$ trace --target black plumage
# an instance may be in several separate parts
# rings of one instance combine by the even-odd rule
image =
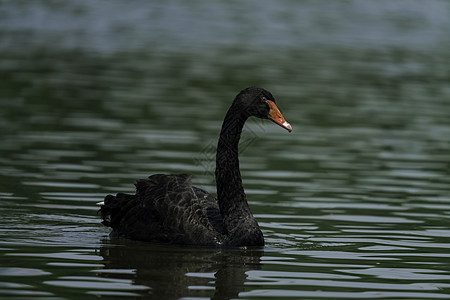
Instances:
[[[248,117],[253,116],[270,119],[291,132],[291,127],[284,119],[276,107],[274,98],[268,91],[257,87],[250,87],[240,92],[236,97],[226,115],[223,123],[217,148],[216,163],[216,179],[218,199],[202,189],[193,186],[188,175],[182,174],[173,175],[155,174],[146,179],[139,180],[136,184],[136,195],[131,195],[120,193],[115,196],[107,195],[100,210],[104,225],[113,228],[113,235],[135,240],[173,244],[221,247],[259,247],[264,246],[264,238],[256,220],[251,212],[246,199],[239,170],[238,145],[243,126]]]

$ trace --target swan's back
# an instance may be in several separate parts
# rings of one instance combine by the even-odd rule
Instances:
[[[186,174],[174,175],[154,174],[147,179],[139,180],[136,184],[136,195],[120,194],[115,196],[109,195],[105,198],[104,204],[101,209],[103,224],[113,228],[112,234],[131,239],[163,243],[192,245],[219,246],[223,243],[226,233],[224,229],[222,217],[219,210],[217,199],[202,189],[192,186],[190,178]]]

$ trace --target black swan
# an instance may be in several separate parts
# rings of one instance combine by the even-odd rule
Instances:
[[[290,124],[286,122],[279,110],[271,93],[259,87],[250,87],[243,90],[237,95],[227,113],[223,122],[217,148],[215,173],[218,199],[202,189],[192,186],[190,178],[184,174],[171,175],[157,174],[151,176],[147,179],[138,180],[136,184],[136,195],[131,195],[120,193],[115,196],[111,195],[106,196],[100,210],[104,225],[113,228],[112,235],[129,239],[169,244],[205,246],[212,247],[264,247],[264,238],[256,220],[250,210],[243,187],[239,168],[238,151],[238,145],[242,129],[248,117],[253,116],[265,119],[269,119],[291,132],[292,128]]]

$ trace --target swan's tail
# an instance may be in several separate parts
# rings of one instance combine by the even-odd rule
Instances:
[[[128,211],[136,205],[136,196],[120,193],[115,196],[111,195],[106,196],[103,202],[97,203],[102,206],[99,211],[101,214],[102,220],[102,224],[115,230],[119,230],[119,228],[121,221]]]

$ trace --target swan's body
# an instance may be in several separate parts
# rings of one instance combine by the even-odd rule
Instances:
[[[192,186],[190,179],[187,175],[169,175],[157,174],[136,183],[136,195],[129,195],[120,193],[115,196],[110,195],[106,197],[100,210],[103,218],[103,224],[113,228],[113,234],[130,239],[162,243],[222,247],[259,247],[264,246],[264,238],[256,220],[253,216],[248,205],[242,184],[239,168],[238,151],[238,144],[243,126],[249,116],[256,116],[262,118],[268,118],[290,131],[291,127],[284,119],[276,106],[272,95],[266,90],[252,86],[240,92],[236,97],[225,117],[222,127],[218,144],[216,160],[216,178],[218,199],[202,189]]]

